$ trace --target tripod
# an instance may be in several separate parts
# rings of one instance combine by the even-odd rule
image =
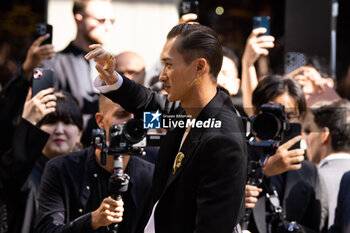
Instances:
[[[123,158],[121,154],[114,154],[113,174],[111,176],[109,180],[108,187],[109,192],[114,200],[122,200],[122,193],[125,193],[128,189],[129,181],[130,177],[126,174],[123,171]],[[117,233],[118,231],[118,224],[116,223],[107,227],[109,232],[113,233]]]

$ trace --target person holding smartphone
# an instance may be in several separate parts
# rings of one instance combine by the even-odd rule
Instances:
[[[31,98],[31,94],[29,94],[33,69],[45,59],[53,56],[54,54],[52,45],[42,46],[41,42],[48,38],[49,35],[44,35],[34,41],[28,51],[25,61],[22,66],[22,72],[15,78],[10,81],[0,92],[0,126],[2,133],[0,148],[0,209],[1,215],[0,228],[14,233],[21,232],[24,210],[24,200],[17,198],[23,194],[21,188],[28,176],[43,148],[48,138],[48,134],[37,128],[35,124],[47,114],[55,110],[55,98],[52,94],[53,90],[51,88],[44,91],[40,98]],[[27,99],[30,103],[24,112],[23,107]],[[50,102],[49,107],[45,105]]]
[[[54,76],[56,90],[61,90],[66,91],[73,95],[77,100],[80,108],[83,113],[84,125],[89,121],[98,110],[98,92],[93,85],[93,79],[98,75],[94,68],[96,64],[94,61],[88,61],[84,59],[84,56],[89,50],[88,46],[95,43],[104,44],[108,38],[109,34],[112,29],[114,21],[111,0],[74,0],[72,12],[76,26],[77,33],[73,41],[70,42],[68,46],[61,51],[57,53],[53,59],[45,60],[41,67],[53,69],[55,71]]]

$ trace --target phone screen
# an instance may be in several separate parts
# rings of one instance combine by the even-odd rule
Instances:
[[[286,142],[295,137],[301,135],[301,131],[302,129],[301,124],[297,123],[290,123],[290,129],[284,134],[283,138],[280,143],[280,145],[282,145]],[[301,148],[300,143],[300,141],[299,141],[296,143],[287,150],[299,149]]]
[[[261,16],[256,16],[254,17],[253,18],[253,29],[262,27],[267,29],[266,33],[262,34],[258,35],[260,36],[265,35],[270,35],[270,17],[268,16],[263,17]]]
[[[52,44],[52,29],[53,29],[52,25],[44,23],[38,23],[36,24],[35,33],[35,39],[46,34],[50,34],[50,37],[48,38],[40,44]]]
[[[42,68],[35,68],[34,71],[32,79],[32,95],[33,97],[39,92],[42,90],[52,87],[53,87],[53,71],[52,69]]]

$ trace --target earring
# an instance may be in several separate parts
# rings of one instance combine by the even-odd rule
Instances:
[[[201,83],[201,79],[199,74],[196,78],[197,85],[198,84],[200,84]]]

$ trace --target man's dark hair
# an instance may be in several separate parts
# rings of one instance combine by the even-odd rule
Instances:
[[[45,124],[53,124],[59,121],[61,121],[67,124],[72,124],[76,125],[81,131],[83,128],[83,121],[82,114],[78,105],[78,103],[74,98],[73,96],[66,92],[59,92],[54,94],[57,98],[56,103],[56,111],[51,113],[47,115],[40,121],[37,124],[38,127]]]
[[[85,13],[85,10],[89,2],[93,1],[95,0],[75,0],[73,6],[73,15],[79,13]],[[112,1],[110,0],[99,0],[102,1]]]
[[[80,0],[75,0],[73,6],[73,15],[79,13],[84,13],[86,8],[87,4],[88,1]]]
[[[258,83],[256,88],[253,93],[252,100],[252,104],[256,107],[255,114],[259,113],[263,104],[267,104],[268,102],[285,93],[289,95],[294,99],[297,104],[298,110],[301,117],[304,117],[306,110],[306,100],[302,89],[296,80],[289,78],[277,75],[272,75],[266,77]]]
[[[350,102],[345,99],[341,99],[333,102],[324,104],[320,106],[310,109],[314,116],[314,121],[316,125],[320,128],[327,127],[329,130],[331,138],[331,145],[334,152],[350,152]]]
[[[215,81],[221,69],[223,57],[221,46],[216,34],[213,30],[208,27],[198,24],[179,24],[172,28],[167,37],[168,40],[174,38],[178,36],[181,40],[180,40],[176,49],[183,57],[186,63],[188,64],[197,58],[205,58],[210,66],[210,70],[209,72],[213,77]]]

